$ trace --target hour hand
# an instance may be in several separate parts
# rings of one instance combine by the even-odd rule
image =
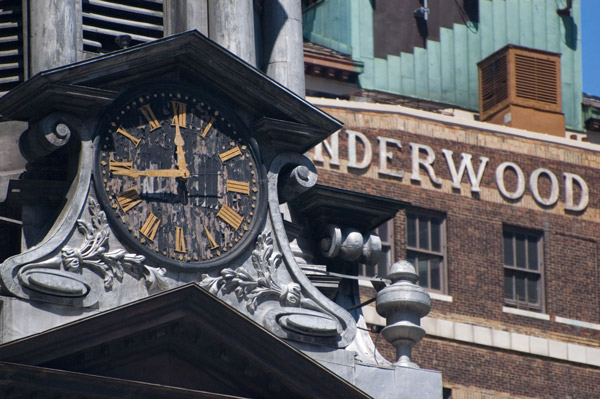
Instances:
[[[112,172],[115,175],[127,176],[129,177],[136,178],[141,176],[152,177],[158,177],[189,178],[189,172],[187,169],[183,170],[175,169],[168,169],[148,170],[138,171],[140,170],[119,169]]]
[[[176,127],[175,132],[175,137],[174,142],[176,146],[177,160],[177,167],[180,171],[184,171],[187,175],[185,178],[189,177],[189,172],[185,158],[184,143],[185,145],[183,138],[181,134],[179,125],[177,124],[174,126]]]

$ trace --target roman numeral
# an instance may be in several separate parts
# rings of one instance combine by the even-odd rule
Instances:
[[[238,146],[236,146],[224,152],[219,154],[219,156],[222,162],[225,162],[237,156],[242,155],[242,154]]]
[[[123,170],[131,170],[132,168],[132,161],[116,161],[112,159],[109,159],[109,169],[111,172],[115,172]]]
[[[209,241],[211,250],[218,248],[219,246],[215,241],[214,237],[212,235],[206,227],[207,226],[204,226],[204,230],[207,237]]]
[[[243,217],[241,216],[226,204],[223,205],[217,214],[217,217],[219,217],[236,230],[237,230],[243,221]]]
[[[157,232],[158,228],[160,224],[160,219],[152,213],[150,213],[140,230],[140,233],[146,237],[150,240],[153,241]]]
[[[204,128],[201,134],[201,138],[205,138],[212,126],[215,121],[215,119],[213,116]]]
[[[139,110],[148,121],[150,128],[151,132],[152,131],[160,127],[160,123],[157,120],[149,104],[139,108]]]
[[[178,252],[183,253],[187,253],[185,242],[184,231],[183,233],[183,228],[179,227],[176,227],[175,240],[175,251]]]
[[[184,103],[176,101],[172,101],[173,113],[174,117],[173,115],[172,125],[177,125],[177,126],[185,128],[186,126],[186,103]]]
[[[137,138],[129,133],[121,126],[115,131],[118,133],[124,136],[133,142],[136,148],[141,140]]]
[[[234,192],[249,195],[249,184],[248,182],[244,182],[232,180],[227,179],[226,184],[226,188],[227,192]]]
[[[116,196],[118,202],[122,209],[125,213],[137,205],[142,201],[137,191],[137,189],[135,186],[131,188],[122,192]]]

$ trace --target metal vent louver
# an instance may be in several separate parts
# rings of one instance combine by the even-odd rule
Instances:
[[[495,105],[500,103],[508,98],[507,65],[507,58],[505,54],[492,62],[486,65],[481,68],[481,93],[482,109],[487,110]]]
[[[134,45],[154,40],[163,37],[163,0],[82,0],[83,41],[84,51],[97,52],[110,52],[126,46]],[[131,43],[119,42],[115,39],[128,34],[131,38]]]
[[[517,97],[554,104],[558,103],[557,76],[557,63],[551,60],[533,57],[522,54],[515,54],[515,61],[516,93]]]
[[[508,45],[478,63],[479,71],[480,99],[480,120],[487,121],[494,119],[498,124],[505,118],[509,122],[516,114],[507,108],[520,107],[521,112],[529,111],[562,114],[560,55],[555,53],[512,45]],[[532,115],[521,119],[530,119],[533,124]]]
[[[24,80],[23,36],[22,5],[22,0],[0,0],[0,94],[7,92]]]

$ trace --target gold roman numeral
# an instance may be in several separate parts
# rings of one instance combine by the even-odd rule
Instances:
[[[183,228],[179,227],[176,227],[175,242],[175,251],[178,252],[183,253],[187,253],[185,242],[184,231],[183,233]]]
[[[152,131],[160,127],[160,123],[157,120],[149,104],[139,108],[139,110],[148,121],[148,122],[150,126],[150,130]]]
[[[185,128],[186,126],[186,103],[184,103],[176,101],[172,101],[173,113],[174,117],[173,115],[172,125],[177,125],[177,126]]]
[[[158,228],[160,224],[160,219],[152,213],[150,213],[140,230],[140,233],[146,237],[150,240],[153,241],[157,232]]]
[[[219,217],[227,223],[236,230],[237,230],[243,221],[243,217],[237,213],[231,208],[228,205],[224,204],[223,205],[217,214],[217,217]]]
[[[121,126],[115,131],[118,133],[124,136],[133,142],[136,148],[141,140],[137,138],[129,133]]]
[[[137,205],[142,201],[137,190],[136,186],[122,192],[116,196],[118,202],[122,209],[125,213]]]
[[[225,162],[237,156],[242,155],[242,154],[239,147],[237,146],[236,146],[224,152],[219,154],[219,156],[222,162]]]
[[[218,248],[219,246],[215,241],[214,237],[212,235],[206,227],[207,226],[204,226],[204,230],[207,237],[209,241],[211,250]]]
[[[226,180],[226,188],[227,192],[234,192],[249,195],[249,183],[240,181],[231,180],[227,179],[229,180]]]
[[[215,121],[215,119],[213,116],[204,128],[201,134],[201,138],[205,138],[212,126]]]
[[[111,172],[115,172],[123,170],[131,170],[132,168],[132,161],[116,161],[112,159],[109,159],[109,169]]]

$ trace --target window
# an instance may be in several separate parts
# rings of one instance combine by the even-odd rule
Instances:
[[[541,311],[543,306],[542,274],[543,264],[542,233],[513,228],[505,227],[503,234],[504,292],[505,304],[522,309],[535,310]]]
[[[445,254],[445,220],[443,216],[424,211],[409,210],[406,214],[406,230],[407,260],[414,265],[419,276],[419,284],[423,287],[436,291],[446,292]]]
[[[302,10],[303,10],[313,5],[314,4],[321,2],[323,0],[302,0],[301,4],[302,6]]]
[[[384,223],[377,228],[374,232],[380,237],[382,244],[382,250],[378,262],[374,265],[360,265],[359,271],[359,275],[371,277],[386,277],[390,266],[394,262],[393,249],[393,243],[394,239],[393,230],[393,219]]]

